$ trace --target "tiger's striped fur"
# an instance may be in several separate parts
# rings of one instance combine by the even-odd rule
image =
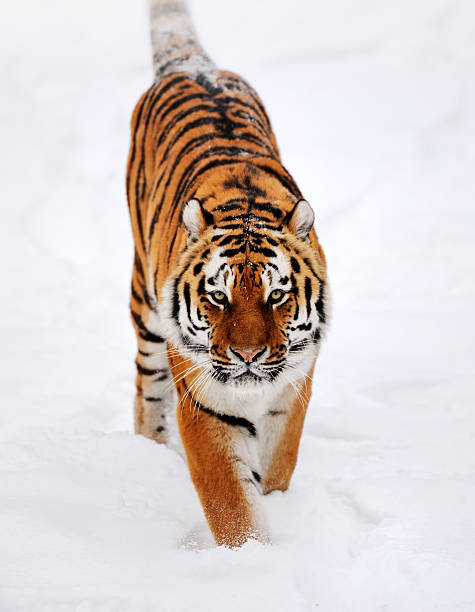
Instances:
[[[138,342],[135,414],[135,431],[162,443],[167,441],[168,425],[176,418],[191,475],[217,543],[232,546],[240,545],[250,537],[268,541],[270,537],[259,494],[287,488],[297,460],[298,446],[311,389],[312,374],[327,320],[327,285],[325,257],[313,229],[313,213],[282,163],[268,117],[258,95],[242,78],[230,72],[218,70],[199,45],[183,2],[153,0],[151,12],[155,81],[133,110],[127,178],[127,193],[135,246],[130,308]]]

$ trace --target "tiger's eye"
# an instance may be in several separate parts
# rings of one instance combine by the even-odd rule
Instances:
[[[281,290],[275,290],[271,292],[270,297],[273,302],[279,301],[283,296],[283,291]]]
[[[216,291],[212,293],[212,295],[215,301],[220,302],[221,302],[225,301],[226,297],[226,295],[221,291]]]

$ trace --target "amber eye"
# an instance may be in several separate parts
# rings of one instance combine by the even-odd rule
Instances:
[[[224,292],[220,291],[215,291],[211,293],[211,295],[216,302],[219,303],[225,303],[227,299],[226,295]]]
[[[272,303],[276,303],[280,301],[283,297],[285,293],[281,290],[275,290],[270,293],[269,300]]]

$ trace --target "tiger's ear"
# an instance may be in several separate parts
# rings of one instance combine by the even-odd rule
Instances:
[[[315,217],[313,210],[310,205],[306,200],[302,199],[297,202],[297,203],[286,219],[286,223],[290,231],[298,238],[303,239],[307,239],[314,223]]]
[[[193,242],[197,240],[201,234],[210,223],[213,223],[213,216],[202,208],[200,201],[196,199],[190,199],[185,205],[182,213],[182,217],[185,227],[189,234],[189,241]]]

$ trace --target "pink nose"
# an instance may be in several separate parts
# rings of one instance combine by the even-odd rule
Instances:
[[[235,353],[239,355],[246,363],[251,363],[256,356],[257,355],[263,352],[264,348],[249,349],[245,350],[234,348],[230,349]]]

